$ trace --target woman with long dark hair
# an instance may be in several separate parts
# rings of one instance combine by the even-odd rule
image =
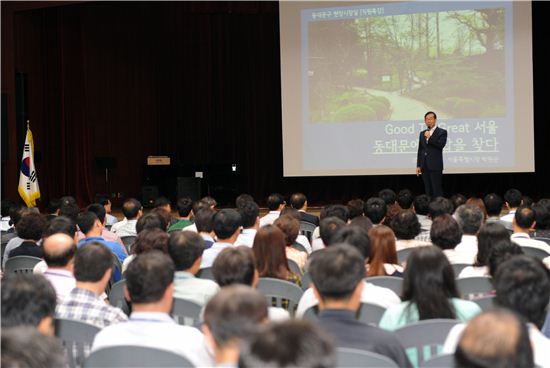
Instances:
[[[369,232],[370,243],[371,249],[370,258],[368,262],[368,267],[367,276],[393,276],[402,277],[403,273],[403,268],[398,263],[396,248],[396,241],[394,233],[390,228],[384,225],[380,225],[371,229]]]
[[[459,299],[460,298],[455,282],[453,270],[447,258],[439,248],[433,246],[416,248],[409,256],[405,270],[402,295],[403,303],[388,308],[381,319],[379,327],[389,330],[395,330],[408,324],[422,320],[439,318],[456,319],[463,321],[467,321],[482,311],[476,303]]]

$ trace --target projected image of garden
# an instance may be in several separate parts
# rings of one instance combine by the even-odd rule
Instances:
[[[434,12],[388,16],[376,16],[343,20],[313,21],[308,23],[307,75],[309,100],[309,121],[319,123],[418,120],[429,110],[438,111],[438,118],[468,118],[501,117],[506,115],[505,74],[504,9],[500,8]]]

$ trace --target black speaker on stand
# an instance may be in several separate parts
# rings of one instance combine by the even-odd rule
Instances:
[[[100,169],[105,171],[105,189],[107,194],[112,195],[111,190],[111,183],[110,179],[109,170],[112,170],[116,168],[117,164],[116,158],[112,157],[104,156],[100,156],[94,158],[95,165]]]

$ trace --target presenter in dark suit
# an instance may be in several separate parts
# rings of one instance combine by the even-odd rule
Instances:
[[[442,153],[447,141],[447,131],[441,128],[437,127],[437,117],[434,112],[430,111],[425,114],[424,119],[427,129],[420,132],[417,159],[417,165],[416,172],[417,176],[422,175],[426,194],[434,198],[439,196],[443,196],[442,183],[443,159]]]

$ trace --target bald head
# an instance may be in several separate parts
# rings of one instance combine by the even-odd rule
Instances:
[[[71,262],[76,251],[76,245],[73,238],[66,234],[62,233],[56,233],[44,239],[43,243],[44,259],[49,267],[56,267],[60,268],[67,267]]]

